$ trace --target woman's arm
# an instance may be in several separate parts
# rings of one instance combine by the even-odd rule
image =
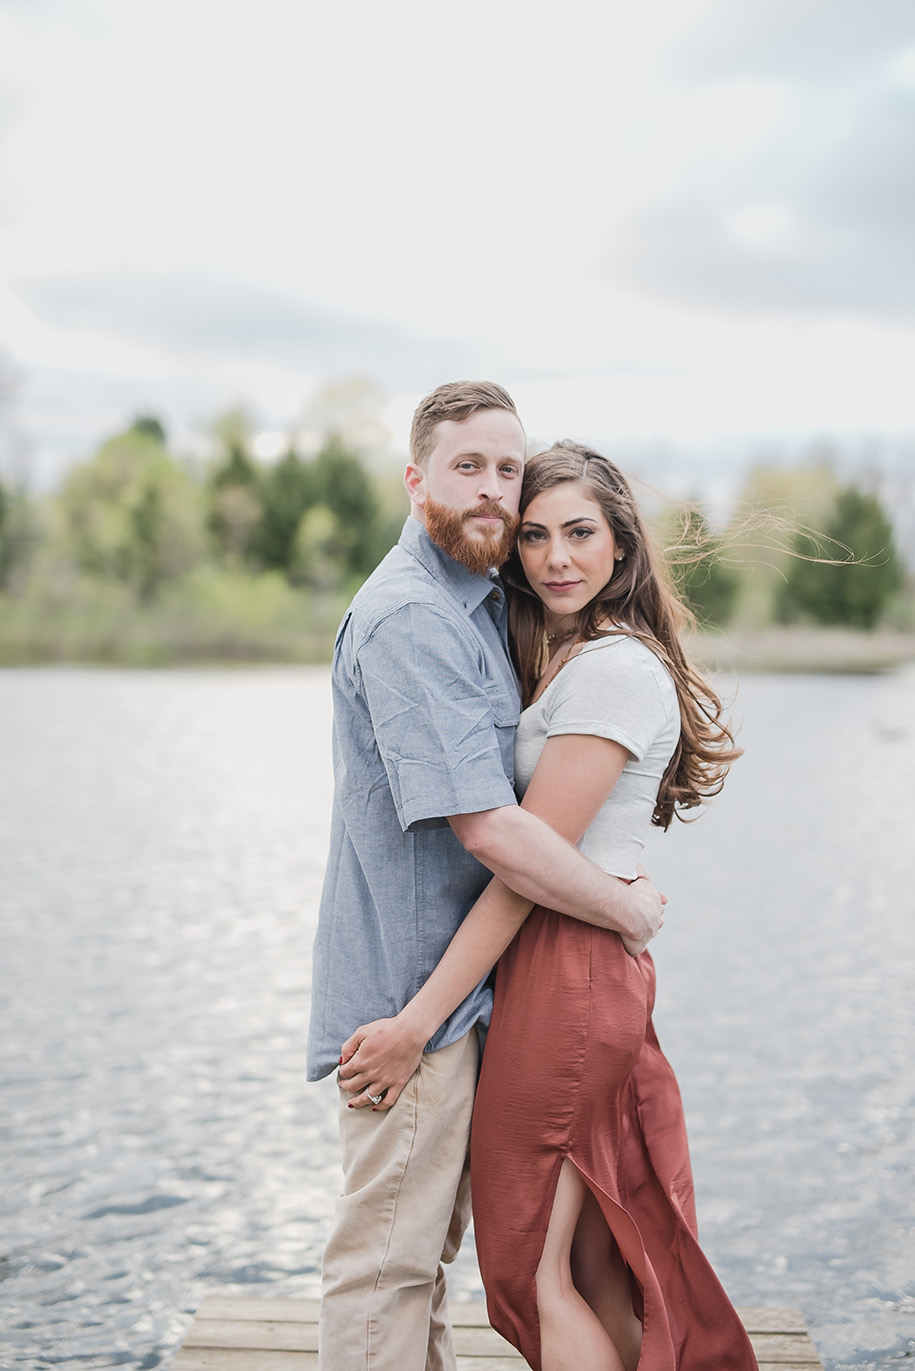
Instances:
[[[353,1107],[370,1103],[366,1093],[388,1092],[378,1108],[390,1108],[417,1066],[426,1043],[445,1020],[495,964],[532,908],[532,901],[515,893],[497,877],[493,879],[467,914],[438,965],[419,992],[395,1018],[379,1020],[357,1029],[343,1046],[339,1083],[353,1094]],[[522,804],[573,845],[579,841],[613,789],[630,754],[619,743],[592,735],[559,735],[546,742]]]

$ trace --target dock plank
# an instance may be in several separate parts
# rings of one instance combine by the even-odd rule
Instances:
[[[258,1349],[188,1348],[185,1343],[172,1363],[172,1371],[318,1371],[318,1352],[273,1351]]]
[[[172,1365],[172,1371],[317,1371],[318,1300],[209,1295],[202,1302],[191,1328]],[[797,1308],[753,1307],[738,1309],[749,1334],[762,1371],[822,1371],[822,1365],[802,1314]],[[490,1328],[483,1302],[453,1302],[451,1309],[459,1371],[521,1371],[523,1360],[500,1335]]]
[[[264,1320],[279,1322],[317,1322],[320,1304],[320,1300],[301,1298],[280,1298],[268,1296],[224,1296],[206,1295],[197,1310],[197,1319]]]
[[[318,1352],[318,1332],[316,1323],[270,1320],[201,1319],[198,1315],[184,1343],[185,1348],[250,1349],[255,1350]],[[515,1349],[488,1325],[484,1326],[454,1326],[455,1350],[458,1356],[492,1358],[498,1356],[518,1357]]]

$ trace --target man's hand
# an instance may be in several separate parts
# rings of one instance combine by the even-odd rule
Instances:
[[[646,949],[649,943],[664,924],[663,909],[667,902],[668,897],[653,886],[643,868],[638,866],[638,876],[629,884],[629,893],[635,907],[635,920],[643,925],[640,937],[635,929],[630,935],[620,935],[626,951],[633,956],[637,956]]]
[[[392,1107],[405,1085],[419,1065],[427,1039],[422,1029],[411,1027],[403,1013],[394,1018],[376,1020],[358,1028],[343,1045],[337,1079],[341,1088],[351,1093],[353,1097],[349,1107],[360,1108],[370,1104],[375,1110],[385,1110]]]

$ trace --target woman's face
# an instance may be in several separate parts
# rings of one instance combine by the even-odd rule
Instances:
[[[525,509],[519,528],[519,554],[528,583],[545,605],[547,631],[552,631],[561,619],[576,613],[593,600],[610,580],[614,569],[617,546],[612,530],[599,505],[587,495],[581,483],[568,481],[542,492]]]

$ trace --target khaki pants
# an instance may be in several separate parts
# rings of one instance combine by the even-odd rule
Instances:
[[[424,1056],[421,1065],[389,1112],[346,1108],[350,1095],[340,1090],[340,1128],[345,1180],[324,1258],[319,1342],[321,1371],[456,1371],[442,1262],[453,1262],[470,1216],[469,1144],[472,1105],[480,1062],[476,1030],[450,1046]]]

